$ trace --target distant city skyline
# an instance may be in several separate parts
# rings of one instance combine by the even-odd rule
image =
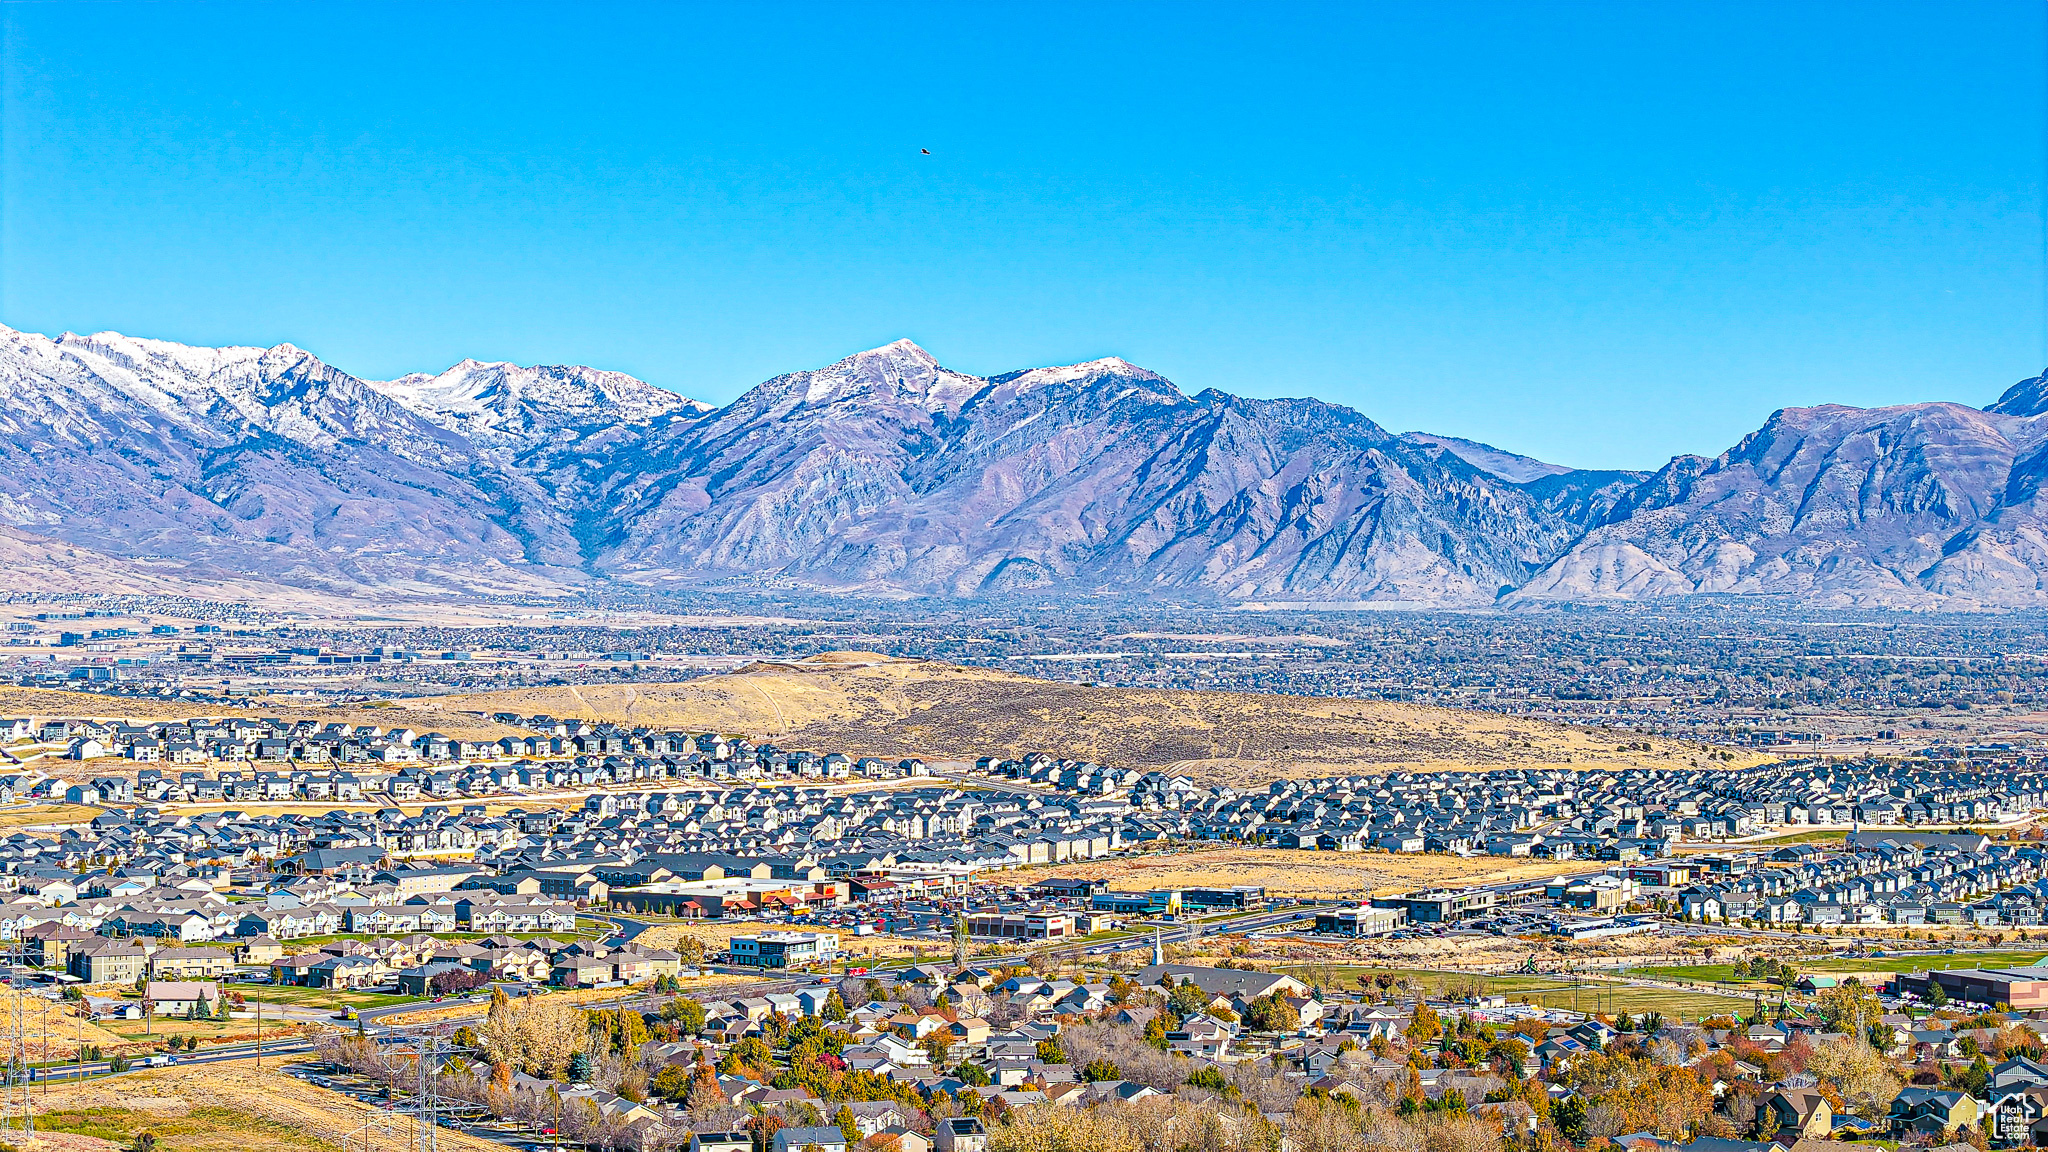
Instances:
[[[1676,453],[1718,454],[1781,406],[1951,400],[1980,406],[2048,365],[2043,182],[2048,170],[2048,20],[2039,4],[1113,6],[163,6],[118,4],[0,7],[0,323],[32,332],[101,331],[205,345],[294,343],[365,379],[442,370],[462,358],[593,365],[723,405],[760,380],[908,337],[953,369],[978,374],[1121,355],[1184,388],[1342,402],[1389,428],[1461,436],[1569,466],[1654,468]]]

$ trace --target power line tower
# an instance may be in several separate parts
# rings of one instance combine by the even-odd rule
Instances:
[[[439,1124],[438,1077],[437,1058],[440,1038],[430,1031],[423,1031],[416,1035],[415,1062],[418,1082],[415,1099],[415,1113],[417,1120],[414,1131],[415,1138],[408,1152],[438,1152],[437,1136]]]
[[[33,1142],[35,1133],[28,1044],[29,1018],[25,995],[12,983],[14,976],[26,963],[26,943],[18,938],[9,943],[6,954],[10,967],[10,975],[7,987],[9,1036],[8,1064],[6,1077],[7,1111],[18,1115],[25,1144]]]

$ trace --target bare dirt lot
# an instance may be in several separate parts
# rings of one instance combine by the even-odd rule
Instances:
[[[1569,869],[1553,861],[1487,857],[1463,858],[1438,854],[1308,852],[1276,849],[1217,848],[1158,853],[1021,869],[1001,874],[1001,880],[1029,884],[1048,878],[1105,878],[1113,887],[1141,889],[1260,885],[1270,894],[1319,898],[1390,894],[1443,885],[1554,877]]]
[[[694,939],[713,951],[726,949],[732,936],[772,930],[787,930],[790,925],[735,921],[699,922],[656,922],[634,939],[636,943],[658,948],[673,949],[680,940]],[[951,945],[941,941],[915,941],[888,935],[859,936],[849,931],[826,930],[838,935],[840,951],[863,960],[908,957],[916,955],[934,956],[947,951]]]
[[[1432,707],[1371,701],[1201,691],[1098,688],[987,669],[861,653],[830,653],[799,661],[754,664],[732,673],[680,683],[556,687],[438,698],[438,707],[484,714],[511,711],[749,735],[778,743],[890,757],[916,756],[957,759],[1042,751],[1115,765],[1172,768],[1208,781],[1241,783],[1358,771],[1555,765],[1594,768],[1633,764],[1673,767],[1705,762],[1700,745],[1650,738],[1648,751],[1624,749],[1614,736],[1546,722]]]

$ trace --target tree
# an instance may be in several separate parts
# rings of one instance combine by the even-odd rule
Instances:
[[[465,967],[448,969],[434,974],[428,981],[428,991],[435,995],[451,995],[472,991],[488,983],[489,978],[486,973]]]
[[[1967,1067],[1955,1070],[1949,1074],[1948,1082],[1951,1087],[1966,1091],[1976,1098],[1984,1096],[1990,1076],[1991,1069],[1985,1057],[1980,1054]]]
[[[990,1075],[983,1067],[970,1061],[962,1063],[954,1069],[952,1074],[963,1082],[972,1086],[981,1087],[989,1086],[992,1082]]]
[[[1175,988],[1169,997],[1168,1008],[1178,1017],[1184,1018],[1206,1010],[1211,998],[1190,980],[1184,980],[1182,984]]]
[[[1865,1042],[1845,1036],[1831,1039],[1816,1046],[1806,1060],[1806,1071],[1834,1088],[1848,1110],[1865,1117],[1873,1118],[1884,1115],[1902,1085],[1885,1057]]]
[[[1051,1065],[1068,1063],[1068,1057],[1057,1038],[1040,1041],[1036,1044],[1035,1054],[1037,1059],[1042,1063]]]
[[[1082,1079],[1087,1082],[1115,1081],[1122,1079],[1121,1070],[1117,1064],[1105,1059],[1096,1059],[1089,1062],[1080,1070]]]
[[[517,1002],[495,995],[481,1032],[482,1050],[493,1061],[505,1062],[532,1075],[555,1078],[564,1072],[572,1055],[587,1049],[591,1034],[583,1013],[558,997],[528,996]]]
[[[693,1000],[678,998],[663,1005],[659,1013],[661,1018],[675,1023],[686,1035],[696,1035],[702,1033],[706,1020],[706,1014],[701,1004]]]
[[[590,1079],[592,1071],[592,1063],[587,1052],[577,1051],[569,1059],[566,1073],[569,1081],[573,1083],[584,1083]]]
[[[655,1074],[650,1083],[651,1090],[657,1095],[681,1103],[689,1096],[693,1081],[689,1069],[680,1064],[667,1064]]]
[[[632,1009],[621,1008],[614,1010],[599,1009],[586,1014],[587,1024],[597,1044],[623,1056],[635,1053],[649,1038],[644,1017]]]
[[[1166,1030],[1162,1016],[1155,1015],[1146,1023],[1143,1035],[1145,1043],[1162,1052],[1166,1051],[1169,1046]]]
[[[864,1138],[857,1121],[848,1105],[842,1104],[833,1120],[850,1146]]]
[[[1946,1006],[1949,999],[1944,989],[1937,980],[1930,976],[1928,980],[1928,989],[1925,1000],[1932,1007],[1938,1009]]]
[[[1243,1019],[1245,1026],[1253,1031],[1266,1032],[1287,1031],[1299,1026],[1300,1017],[1278,992],[1268,996],[1256,998],[1246,1004]]]
[[[1442,1032],[1442,1022],[1437,1013],[1426,1003],[1418,1002],[1409,1025],[1404,1031],[1404,1035],[1413,1043],[1424,1044],[1436,1039]]]
[[[1588,1105],[1586,1097],[1574,1095],[1563,1098],[1552,1104],[1551,1115],[1553,1122],[1563,1136],[1574,1144],[1583,1143],[1584,1139]]]
[[[1874,992],[1852,977],[1834,987],[1823,990],[1818,997],[1818,1007],[1821,1015],[1833,1031],[1851,1035],[1859,1035],[1871,1024],[1879,1021],[1884,1014],[1883,1007]]]

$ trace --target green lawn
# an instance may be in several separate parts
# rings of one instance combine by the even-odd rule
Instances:
[[[1862,973],[1916,972],[1935,969],[2026,967],[2048,955],[2048,950],[2026,950],[1960,951],[1952,955],[1942,954],[1875,957],[1819,957],[1808,960],[1792,960],[1793,967],[1800,973],[1839,975]],[[1734,979],[1733,964],[1642,967],[1627,971],[1653,978],[1700,983],[1733,983]]]
[[[1346,989],[1355,988],[1358,975],[1390,972],[1435,995],[1448,986],[1478,980],[1486,994],[1505,996],[1511,1001],[1583,1011],[1658,1012],[1670,1020],[1695,1019],[1746,1009],[1752,1001],[1748,994],[1720,995],[1702,992],[1635,987],[1593,977],[1583,978],[1558,974],[1518,974],[1479,976],[1430,970],[1334,966]],[[1314,965],[1279,965],[1274,969],[1301,977],[1303,968],[1319,967]]]
[[[1522,993],[1502,991],[1509,999],[1571,1010],[1637,1014],[1654,1011],[1671,1020],[1696,1020],[1726,1013],[1747,1011],[1753,1002],[1750,996],[1728,996],[1686,991],[1597,983],[1579,988],[1555,988],[1549,991]]]
[[[422,998],[348,989],[305,988],[293,986],[274,986],[229,984],[224,986],[226,990],[241,993],[250,1001],[252,1008],[258,1000],[265,1005],[287,1005],[305,1007],[320,1007],[338,1010],[343,1007],[380,1007],[397,1004],[420,1002]]]

